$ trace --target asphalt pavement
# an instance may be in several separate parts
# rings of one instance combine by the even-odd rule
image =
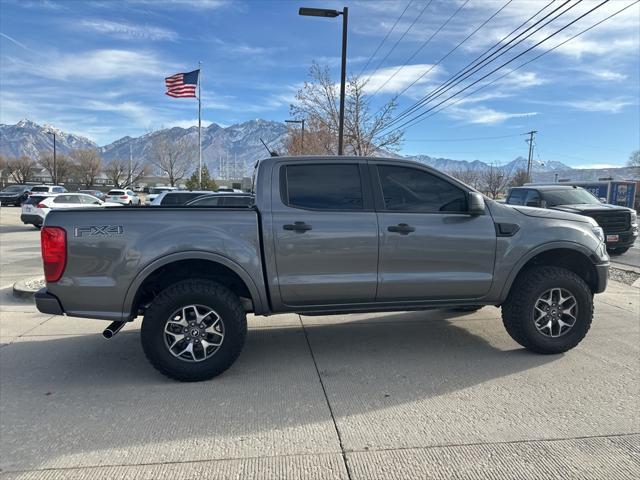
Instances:
[[[223,375],[211,381],[188,384],[171,381],[158,374],[145,360],[139,341],[139,322],[134,322],[111,340],[101,338],[104,321],[41,315],[30,301],[11,297],[12,281],[40,275],[39,232],[18,222],[19,210],[3,206],[0,213],[0,463],[1,479],[190,479],[194,478],[319,479],[493,479],[497,478],[632,479],[640,476],[640,290],[612,281],[606,293],[596,296],[594,326],[580,346],[563,355],[538,356],[519,347],[504,331],[497,308],[487,307],[470,314],[437,311],[306,317],[285,314],[266,318],[250,317],[247,344],[237,363]]]

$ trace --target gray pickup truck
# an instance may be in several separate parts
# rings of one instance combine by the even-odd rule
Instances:
[[[41,233],[46,288],[36,294],[37,307],[43,313],[112,320],[104,335],[109,339],[125,324],[142,314],[141,339],[144,352],[154,367],[169,377],[187,382],[212,378],[229,368],[241,352],[247,331],[246,313],[265,316],[292,311],[304,315],[450,308],[473,310],[485,305],[501,305],[504,326],[514,341],[538,353],[561,353],[574,347],[586,336],[593,316],[593,295],[606,289],[609,264],[602,230],[593,218],[564,212],[496,203],[455,179],[418,163],[388,159],[355,157],[273,157],[257,163],[254,175],[254,203],[247,207],[200,207],[120,208],[50,212]]]

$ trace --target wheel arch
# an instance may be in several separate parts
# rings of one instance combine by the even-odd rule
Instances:
[[[241,298],[249,298],[251,305],[245,305],[245,309],[260,314],[266,312],[265,304],[255,283],[249,274],[237,263],[222,255],[210,252],[196,251],[188,251],[173,254],[157,259],[142,269],[137,275],[129,287],[122,306],[123,319],[130,320],[136,316],[140,307],[147,301],[149,287],[172,283],[188,278],[204,278],[216,280],[228,287]]]
[[[593,259],[593,252],[579,244],[571,242],[555,242],[542,245],[532,250],[525,256],[514,266],[502,288],[500,296],[501,302],[506,299],[517,278],[530,267],[540,265],[550,265],[565,268],[575,273],[583,279],[588,285],[592,292],[596,291],[598,284],[597,272],[595,266],[597,259]]]

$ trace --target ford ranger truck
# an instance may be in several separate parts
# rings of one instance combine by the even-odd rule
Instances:
[[[392,159],[357,157],[274,157],[257,162],[254,174],[254,201],[249,207],[170,206],[151,209],[114,208],[53,211],[48,215],[41,233],[46,288],[36,293],[36,305],[42,313],[111,320],[103,335],[113,337],[124,324],[142,316],[141,344],[151,365],[168,377],[186,382],[213,378],[229,368],[241,353],[247,332],[246,313],[265,316],[292,311],[301,315],[420,310],[450,308],[473,310],[485,305],[501,306],[505,330],[518,344],[540,354],[556,354],[573,348],[585,337],[593,318],[593,295],[606,289],[609,263],[602,230],[593,218],[560,211],[495,203],[465,184],[422,164]]]

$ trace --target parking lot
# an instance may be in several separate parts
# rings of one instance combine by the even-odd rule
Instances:
[[[487,307],[469,315],[448,311],[408,312],[310,317],[287,315],[249,319],[249,332],[244,352],[230,371],[211,381],[188,384],[168,380],[156,372],[143,357],[136,321],[108,342],[100,334],[107,322],[39,314],[31,301],[14,299],[10,289],[15,281],[40,276],[39,232],[19,222],[19,208],[0,208],[0,335],[0,417],[2,479],[108,478],[121,479],[256,478],[369,479],[531,478],[623,479],[640,477],[640,289],[612,281],[606,293],[596,296],[594,324],[584,342],[564,355],[541,356],[525,351],[505,333],[498,308]]]

